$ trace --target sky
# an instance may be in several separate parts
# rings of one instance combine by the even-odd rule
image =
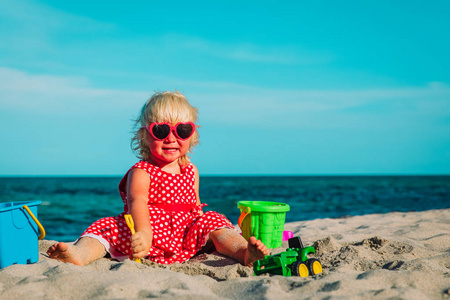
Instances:
[[[133,122],[143,104],[156,91],[181,91],[199,111],[200,142],[190,157],[202,175],[357,175],[450,174],[450,1],[148,1],[69,1],[0,0],[0,176],[30,175],[123,175],[137,160],[130,147]]]

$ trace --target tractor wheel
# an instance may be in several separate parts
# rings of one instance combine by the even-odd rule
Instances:
[[[314,258],[313,258],[306,260],[306,264],[311,275],[315,275],[319,274],[323,272],[321,263],[320,262],[320,261]]]
[[[291,266],[292,275],[294,276],[307,277],[309,276],[309,273],[307,265],[304,262],[300,261],[295,261]]]

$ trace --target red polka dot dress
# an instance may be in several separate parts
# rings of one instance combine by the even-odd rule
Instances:
[[[107,217],[94,222],[80,237],[93,237],[103,244],[112,257],[121,260],[128,258],[132,254],[130,241],[131,233],[123,216],[128,210],[126,198],[126,184],[129,171],[135,168],[143,169],[150,175],[150,181],[148,206],[153,233],[153,242],[147,258],[154,262],[162,264],[169,264],[186,261],[196,254],[206,243],[209,237],[209,233],[220,228],[234,228],[228,219],[219,213],[209,211],[200,216],[201,209],[206,204],[196,205],[197,200],[194,186],[195,178],[192,163],[182,168],[181,174],[168,173],[153,165],[144,161],[140,161],[131,168],[120,182],[119,189],[124,204],[124,213],[114,217]]]

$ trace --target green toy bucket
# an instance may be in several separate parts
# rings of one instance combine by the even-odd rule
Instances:
[[[282,246],[282,238],[284,227],[286,212],[290,210],[289,205],[283,203],[263,201],[238,201],[238,207],[241,212],[238,222],[238,224],[241,229],[243,237],[248,240],[251,236],[254,236],[265,244],[270,249],[276,248]]]

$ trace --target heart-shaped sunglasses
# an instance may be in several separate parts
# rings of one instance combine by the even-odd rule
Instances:
[[[154,138],[158,140],[164,140],[169,136],[170,132],[174,132],[174,134],[178,139],[185,140],[189,138],[194,134],[195,130],[195,124],[191,122],[180,122],[174,125],[174,126],[169,123],[165,122],[153,122],[149,126],[145,126],[141,127],[147,129]]]

